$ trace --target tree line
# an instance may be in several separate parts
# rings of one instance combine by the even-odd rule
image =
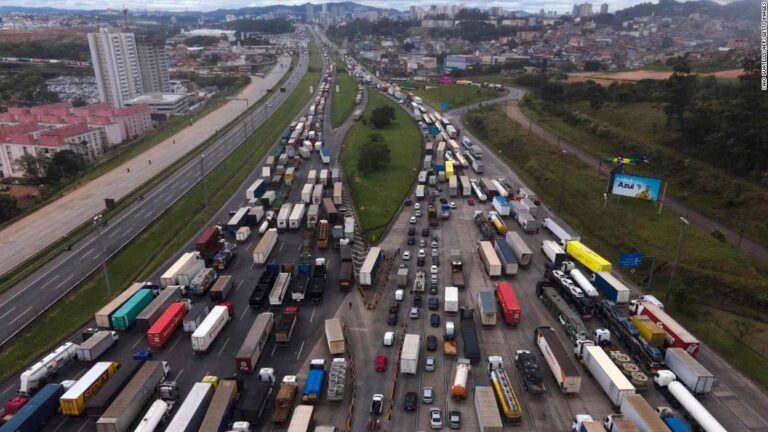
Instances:
[[[12,42],[0,42],[0,57],[42,58],[63,60],[86,61],[90,60],[90,53],[88,43],[84,41],[79,42],[41,41]]]

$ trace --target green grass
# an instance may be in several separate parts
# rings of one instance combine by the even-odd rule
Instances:
[[[660,217],[654,206],[647,202],[614,196],[609,197],[607,208],[603,208],[603,193],[607,179],[572,157],[565,159],[560,151],[534,135],[528,135],[527,130],[506,118],[499,106],[465,116],[465,124],[496,151],[549,206],[570,225],[580,233],[584,242],[606,258],[615,263],[621,253],[636,251],[655,257],[657,265],[661,265],[654,276],[653,293],[663,297],[669,281],[669,264],[672,260],[680,230],[678,217],[666,211]],[[768,291],[768,279],[765,268],[691,225],[687,232],[678,277],[671,283],[673,289],[669,308],[681,316],[695,317],[699,314],[697,304],[709,304],[711,298],[718,298],[717,308],[730,310],[738,315],[760,317],[762,312],[754,306]],[[754,362],[747,367],[745,362],[736,358],[732,347],[725,343],[727,339],[696,331],[699,336],[757,380],[768,388],[768,361]],[[641,284],[648,271],[647,267],[627,276]]]
[[[306,74],[294,93],[271,115],[269,119],[224,161],[208,175],[206,179],[210,206],[206,208],[203,203],[203,193],[201,187],[194,188],[144,231],[116,257],[108,265],[111,284],[115,291],[122,290],[134,281],[144,279],[163,263],[190,238],[207,224],[209,220],[248,176],[273,143],[279,138],[287,121],[299,113],[311,96],[308,90],[310,86],[316,86],[321,76],[322,62],[317,50],[312,48],[310,61],[311,71]],[[107,302],[101,272],[97,272],[71,294],[40,317],[12,342],[4,346],[0,352],[0,380],[6,379],[52,348],[64,338],[89,321],[95,312]]]
[[[413,93],[421,98],[432,106],[443,111],[444,111],[440,106],[444,103],[448,105],[447,110],[455,109],[462,106],[476,103],[495,98],[502,97],[505,93],[500,91],[491,89],[465,85],[440,85],[427,88],[414,90]]]
[[[400,205],[409,192],[417,176],[421,151],[421,139],[417,126],[406,112],[376,91],[369,91],[367,106],[360,121],[350,129],[344,140],[341,157],[345,176],[350,185],[362,228],[371,241],[378,241],[381,234],[397,211]],[[381,133],[391,152],[391,163],[381,170],[364,176],[358,171],[357,162],[360,154],[372,133]],[[364,122],[376,107],[388,105],[394,108],[397,117],[387,129],[376,129]]]
[[[620,139],[613,141],[597,136],[584,129],[573,125],[543,108],[543,102],[531,95],[527,95],[534,102],[530,106],[520,104],[524,113],[545,128],[600,159],[617,155],[634,156],[648,155],[650,164],[634,166],[629,171],[636,174],[662,178],[668,181],[668,193],[691,207],[744,231],[747,235],[763,242],[768,242],[768,219],[762,216],[768,213],[768,189],[733,176],[704,162],[683,154],[665,143],[672,139],[674,132],[666,131],[664,114],[661,106],[650,103],[622,104],[608,104],[599,110],[593,110],[586,101],[569,105],[571,109],[588,116],[600,124],[608,126],[619,133]],[[739,206],[729,206],[725,195],[731,189],[734,182],[739,184],[746,202]]]
[[[333,94],[331,105],[331,122],[333,128],[337,128],[343,124],[352,113],[356,106],[355,99],[357,92],[357,83],[346,71],[337,73],[337,78],[336,83],[340,89],[337,94],[332,88]],[[345,69],[344,64],[337,60],[336,65],[338,71]]]

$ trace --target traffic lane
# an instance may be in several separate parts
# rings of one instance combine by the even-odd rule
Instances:
[[[0,329],[0,337],[4,341],[0,345],[4,345],[22,329],[41,314],[49,307],[96,270],[101,258],[98,233],[92,233],[75,245],[75,253],[59,255],[50,265],[44,267],[28,278],[29,282],[7,292],[1,298],[5,297],[0,304],[0,314],[5,314],[7,309],[21,309],[18,305],[31,304],[36,306],[15,317],[18,322],[13,326],[6,326]],[[150,193],[148,201],[140,200],[136,201],[104,228],[102,238],[107,258],[111,256],[131,240],[137,234],[155,217],[163,212],[194,186],[193,179],[198,165],[196,161],[192,161],[183,168],[173,174]],[[246,131],[246,122],[263,124],[264,113],[258,109],[250,118],[231,130],[222,138],[212,145],[208,160],[214,159],[214,163],[204,168],[207,172],[211,170],[243,141],[234,140],[238,134]],[[39,290],[28,290],[32,287],[45,288],[47,284],[63,277],[63,281],[58,283],[53,289]],[[274,103],[280,104],[286,97],[278,93]],[[150,221],[143,222],[136,215],[147,215],[142,217]],[[169,188],[176,190],[167,192]],[[69,271],[69,275],[61,274]]]

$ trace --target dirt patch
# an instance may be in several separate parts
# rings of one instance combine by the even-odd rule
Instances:
[[[608,85],[614,82],[633,82],[646,79],[657,80],[664,80],[670,77],[673,72],[665,71],[635,70],[637,71],[629,71],[612,73],[594,72],[587,72],[573,73],[568,75],[568,82],[581,82],[587,80],[592,80],[601,85]],[[720,71],[709,73],[697,74],[703,76],[713,76],[719,78],[736,78],[744,72],[740,69],[733,69],[729,70]]]

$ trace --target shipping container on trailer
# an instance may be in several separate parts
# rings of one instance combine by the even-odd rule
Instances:
[[[380,247],[371,247],[368,253],[359,272],[359,284],[362,286],[371,286],[375,280],[376,272],[382,260],[382,255]]]
[[[338,213],[335,204],[331,198],[323,198],[322,203],[323,207],[326,217],[331,225],[335,225],[339,222]]]
[[[669,432],[669,430],[654,409],[648,403],[643,396],[637,394],[629,395],[624,398],[620,407],[620,411],[624,416],[635,424],[639,428],[641,432]]]
[[[418,334],[405,334],[402,348],[400,354],[400,372],[404,374],[415,374],[418,372],[419,360],[420,342],[421,336]]]
[[[496,308],[496,303],[494,297],[494,293],[491,291],[480,291],[478,294],[478,303],[480,310],[482,326],[495,326],[497,313]]]
[[[578,261],[587,268],[593,272],[610,272],[612,268],[612,264],[582,243],[579,241],[573,240],[566,243],[566,252],[572,257]]]
[[[686,386],[691,393],[698,395],[711,393],[714,382],[714,378],[713,374],[703,366],[685,350],[681,348],[667,348],[665,355],[665,362],[666,368],[672,371],[678,380]]]
[[[558,386],[563,393],[570,394],[579,393],[581,389],[582,377],[573,361],[571,353],[567,352],[560,342],[554,330],[550,327],[537,327],[535,331],[535,341],[546,361],[553,375]]]
[[[156,387],[166,375],[166,362],[156,361],[146,361],[102,415],[96,422],[96,432],[125,432],[136,418],[140,411],[154,394]]]
[[[289,217],[289,222],[288,229],[300,229],[305,215],[306,209],[306,204],[303,203],[299,203],[294,206],[292,211]]]
[[[501,276],[501,263],[490,241],[478,241],[477,248],[478,254],[488,275],[491,277],[497,277]]]
[[[518,273],[519,265],[514,252],[504,239],[498,238],[494,238],[494,249],[502,265],[502,272],[507,275],[515,275]]]
[[[265,312],[258,315],[245,338],[235,358],[236,366],[237,370],[248,374],[252,373],[272,332],[274,325],[274,314],[270,312]]]
[[[469,197],[471,194],[471,184],[468,176],[462,175],[463,176],[459,176],[459,180],[461,191],[461,196],[465,197]]]
[[[211,312],[207,316],[198,326],[191,336],[193,353],[206,353],[229,320],[230,319],[229,310],[226,306],[220,305],[212,308]]]
[[[651,318],[644,315],[634,315],[630,317],[630,319],[637,329],[640,335],[640,337],[651,345],[658,348],[664,348],[666,340],[666,332],[654,322]]]
[[[301,202],[307,204],[311,204],[312,202],[312,193],[314,186],[312,183],[307,183],[303,186],[301,194]]]
[[[86,403],[115,373],[118,369],[118,364],[114,362],[98,362],[93,366],[68,390],[60,397],[60,410],[63,415],[76,417],[82,415],[86,408]]]
[[[343,187],[342,183],[338,181],[334,183],[333,190],[333,203],[336,205],[341,205],[343,201]]]
[[[129,360],[119,364],[119,368],[109,380],[101,387],[100,391],[91,397],[86,403],[86,412],[88,416],[101,416],[126,384],[143,365],[142,361]]]
[[[182,324],[187,311],[187,303],[183,302],[178,302],[170,305],[167,309],[150,328],[146,333],[147,345],[154,349],[162,349],[173,334]]]
[[[36,431],[41,430],[48,420],[58,412],[59,406],[59,398],[65,391],[63,385],[50,383],[46,385],[33,396],[4,424],[0,428],[0,432]]]
[[[495,397],[493,388],[489,386],[480,386],[476,385],[474,391],[474,403],[479,429],[480,432],[502,432],[504,427],[501,419]]]
[[[112,315],[126,302],[141,289],[146,286],[146,282],[136,282],[132,284],[125,290],[98,311],[95,316],[96,325],[101,328],[112,328],[111,319]]]
[[[617,304],[624,304],[629,301],[630,289],[610,272],[595,272],[593,276],[593,284],[603,296]]]
[[[124,331],[129,329],[133,324],[136,318],[141,311],[151,303],[154,298],[154,292],[150,289],[141,289],[116,311],[111,318],[112,328],[116,330],[120,330]]]
[[[227,232],[232,236],[234,236],[237,230],[246,223],[246,217],[249,211],[250,211],[250,207],[246,206],[244,207],[240,207],[232,217],[231,217],[226,226]]]
[[[505,323],[509,325],[515,325],[519,324],[521,312],[520,305],[515,293],[512,285],[509,282],[503,281],[496,284],[496,299],[502,311],[502,317]]]
[[[141,311],[134,321],[139,331],[146,332],[171,304],[181,299],[182,290],[182,286],[169,286],[160,291],[160,292],[145,309]]]
[[[525,267],[531,264],[533,256],[533,253],[521,236],[516,231],[508,231],[505,236],[505,241],[512,249],[520,266]]]
[[[565,246],[566,243],[570,241],[580,241],[580,236],[575,231],[562,221],[552,216],[543,219],[543,227],[551,232],[554,237],[558,239],[561,245]]]
[[[636,390],[629,380],[614,363],[602,347],[595,345],[593,341],[578,341],[574,352],[603,390],[615,407],[619,407],[626,396],[634,394]]]
[[[325,320],[325,334],[330,354],[333,356],[338,356],[346,354],[346,347],[345,336],[341,320],[334,318]]]
[[[310,428],[314,422],[314,406],[310,405],[300,405],[295,408],[286,432],[311,432]]]
[[[84,342],[77,347],[76,354],[79,361],[94,361],[117,342],[119,337],[115,331],[103,330],[95,333]]]
[[[681,348],[694,357],[698,354],[700,346],[700,341],[687,330],[664,311],[656,305],[648,301],[638,300],[635,305],[634,314],[644,315],[649,317],[660,327],[666,332],[667,336],[666,347]]]
[[[200,432],[225,432],[233,417],[234,406],[237,400],[239,394],[237,381],[231,380],[221,380],[216,388],[205,415],[198,430]]]
[[[204,303],[195,303],[185,317],[183,321],[183,327],[185,332],[192,333],[196,330],[198,326],[205,318],[209,314],[210,310],[208,305]]]
[[[160,277],[160,286],[165,287],[173,285],[190,285],[192,278],[200,272],[205,266],[205,261],[199,252],[186,252]]]
[[[253,258],[254,264],[265,264],[267,261],[278,240],[278,233],[276,228],[269,228],[264,234],[259,242],[256,246],[253,252]]]
[[[216,281],[213,285],[209,293],[212,302],[219,303],[227,299],[229,292],[233,289],[234,285],[234,281],[231,275],[220,275]]]
[[[196,239],[195,244],[196,250],[202,254],[205,258],[210,258],[219,251],[219,240],[220,232],[219,227],[213,226],[205,229],[201,235]]]
[[[252,200],[256,199],[261,196],[266,189],[266,182],[262,179],[258,179],[253,183],[252,183],[246,191],[246,200]]]
[[[547,258],[550,262],[556,266],[560,266],[567,256],[565,252],[562,248],[557,242],[550,240],[543,240],[541,248],[542,252]]]
[[[278,230],[287,230],[289,226],[288,224],[291,213],[292,207],[292,203],[283,203],[278,213],[276,221],[276,226]]]

